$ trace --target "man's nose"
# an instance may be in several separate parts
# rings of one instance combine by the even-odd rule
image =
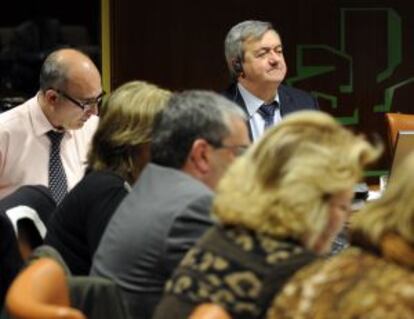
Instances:
[[[282,58],[282,55],[279,53],[272,51],[271,50],[269,58],[269,62],[273,64],[276,64],[280,62]]]

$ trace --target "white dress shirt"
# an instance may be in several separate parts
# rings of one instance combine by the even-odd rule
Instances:
[[[238,88],[247,108],[249,124],[252,132],[253,141],[256,141],[259,137],[263,135],[265,128],[265,122],[263,118],[258,111],[261,105],[265,103],[265,102],[252,94],[239,83],[238,84]],[[280,107],[275,110],[275,112],[273,121],[274,125],[281,121]],[[278,93],[275,97],[275,102],[276,100],[280,106],[280,104]]]
[[[26,102],[10,110],[0,114],[0,199],[11,193],[22,185],[37,184],[48,186],[48,166],[50,141],[46,135],[49,130],[53,129],[43,112],[35,96]],[[61,157],[67,178],[69,191],[82,178],[86,165],[86,159],[92,137],[97,127],[98,117],[93,115],[80,130],[67,130],[61,144]]]

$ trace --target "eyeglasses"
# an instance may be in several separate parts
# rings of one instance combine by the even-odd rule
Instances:
[[[228,149],[232,151],[233,152],[235,156],[240,156],[244,154],[250,145],[241,144],[239,145],[227,145],[220,143],[222,142],[217,142],[207,141],[210,145],[217,149],[222,148]]]
[[[77,99],[73,98],[67,94],[60,90],[51,88],[55,91],[60,95],[62,96],[73,103],[84,111],[87,111],[91,109],[95,106],[100,107],[102,103],[103,98],[106,93],[103,91],[95,98],[86,100],[84,101],[78,101]]]

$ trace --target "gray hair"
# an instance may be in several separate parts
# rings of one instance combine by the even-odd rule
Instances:
[[[270,30],[274,30],[277,34],[279,33],[275,30],[270,22],[266,22],[254,20],[247,20],[236,25],[231,28],[226,37],[224,43],[226,60],[230,73],[233,78],[237,78],[238,74],[237,70],[234,69],[234,62],[237,61],[241,63],[244,59],[244,53],[243,44],[246,39],[251,38],[257,40],[261,39],[265,32]]]
[[[246,115],[236,104],[221,96],[213,92],[197,90],[192,90],[174,94],[167,105],[154,122],[153,137],[151,148],[151,152],[152,162],[164,166],[180,169],[184,166],[193,144],[196,139],[201,138],[216,146],[221,145],[222,141],[230,134],[231,120],[236,117],[246,121]]]
[[[42,66],[40,71],[39,82],[40,90],[44,92],[45,91],[51,88],[59,88],[63,87],[68,79],[67,72],[68,74],[68,69],[66,64],[61,62],[58,58],[59,58],[60,50],[57,50],[48,55],[45,60]]]

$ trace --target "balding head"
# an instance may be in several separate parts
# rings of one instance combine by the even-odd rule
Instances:
[[[69,81],[80,82],[80,85],[86,84],[91,80],[97,80],[101,83],[101,80],[99,72],[95,65],[89,57],[80,51],[73,49],[60,49],[53,52],[45,59],[40,72],[40,90],[45,91],[51,88],[57,88],[64,89],[67,85]]]
[[[75,129],[80,128],[92,114],[97,114],[98,110],[98,105],[103,93],[100,74],[96,66],[88,56],[78,50],[72,49],[60,49],[51,53],[45,60],[42,66],[40,74],[40,86],[39,103],[44,113],[51,124],[56,128]]]

